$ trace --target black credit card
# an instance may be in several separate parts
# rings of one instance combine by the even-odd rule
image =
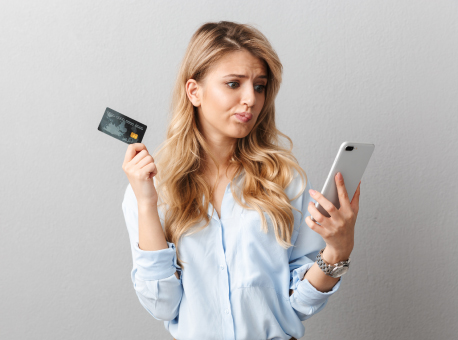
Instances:
[[[128,144],[141,143],[146,130],[147,126],[135,120],[107,107],[99,125],[98,130],[104,133]]]

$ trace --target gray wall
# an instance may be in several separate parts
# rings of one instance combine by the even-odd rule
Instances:
[[[130,280],[132,259],[120,204],[128,181],[121,167],[127,145],[96,130],[107,106],[149,125],[144,142],[151,151],[165,138],[168,105],[176,71],[192,33],[204,22],[226,20],[255,24],[270,40],[284,64],[284,82],[277,99],[278,127],[295,141],[294,152],[316,189],[321,190],[340,143],[346,140],[375,143],[375,151],[361,182],[361,196],[351,268],[338,292],[323,311],[304,323],[307,332],[303,339],[453,339],[458,331],[457,214],[458,40],[457,1],[355,1],[226,1],[2,1],[0,8],[1,159],[0,316],[0,339],[125,339],[129,338],[172,339],[161,323],[149,315],[139,303]]]

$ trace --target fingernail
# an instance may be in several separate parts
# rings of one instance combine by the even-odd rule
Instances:
[[[340,180],[344,179],[343,178],[341,173],[339,171],[337,174],[337,178]]]
[[[309,192],[313,197],[316,193],[316,191],[312,189],[310,189]]]

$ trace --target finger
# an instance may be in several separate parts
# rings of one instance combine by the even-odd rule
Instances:
[[[123,167],[134,158],[137,154],[139,152],[144,149],[147,150],[145,145],[142,143],[134,143],[129,145],[128,146],[123,163]]]
[[[323,196],[320,192],[316,191],[314,193],[310,190],[309,192],[313,198],[314,199],[327,211],[331,218],[334,217],[334,218],[338,217],[338,211],[334,204],[332,203]],[[314,218],[316,219],[315,215]]]
[[[157,173],[157,169],[155,164],[154,163],[150,163],[146,165],[141,169],[144,175],[141,177],[149,180],[154,177]]]
[[[326,223],[326,219],[327,221],[328,217],[326,217],[318,210],[313,202],[310,202],[308,208],[309,213],[310,211],[310,215],[315,221],[313,222],[317,222],[319,225],[323,226],[323,223]]]
[[[312,220],[310,216],[307,216],[305,219],[306,224],[314,231],[321,235],[323,238],[324,234],[324,228]]]
[[[346,210],[350,209],[350,203],[347,191],[345,185],[343,175],[340,179],[339,176],[340,172],[338,172],[335,177],[335,180],[337,188],[340,205],[340,207],[344,209],[342,210]]]
[[[137,154],[130,162],[131,165],[136,166],[137,166],[139,162],[145,158],[147,155],[148,157],[148,151],[146,150],[141,150],[141,151],[137,153]]]
[[[352,199],[351,203],[351,207],[355,214],[357,214],[359,210],[359,206],[360,190],[361,180],[358,185],[357,189]]]
[[[145,166],[150,163],[154,163],[154,160],[152,156],[148,154],[135,165],[135,166],[137,169],[141,169]]]

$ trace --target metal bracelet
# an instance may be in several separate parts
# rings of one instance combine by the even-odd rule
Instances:
[[[319,253],[317,254],[316,259],[318,261],[316,261],[321,270],[327,275],[332,277],[334,277],[330,274],[335,267],[340,264],[344,265],[344,264],[348,263],[349,260],[339,262],[334,265],[327,263],[321,256],[324,251],[325,248],[321,249]]]

